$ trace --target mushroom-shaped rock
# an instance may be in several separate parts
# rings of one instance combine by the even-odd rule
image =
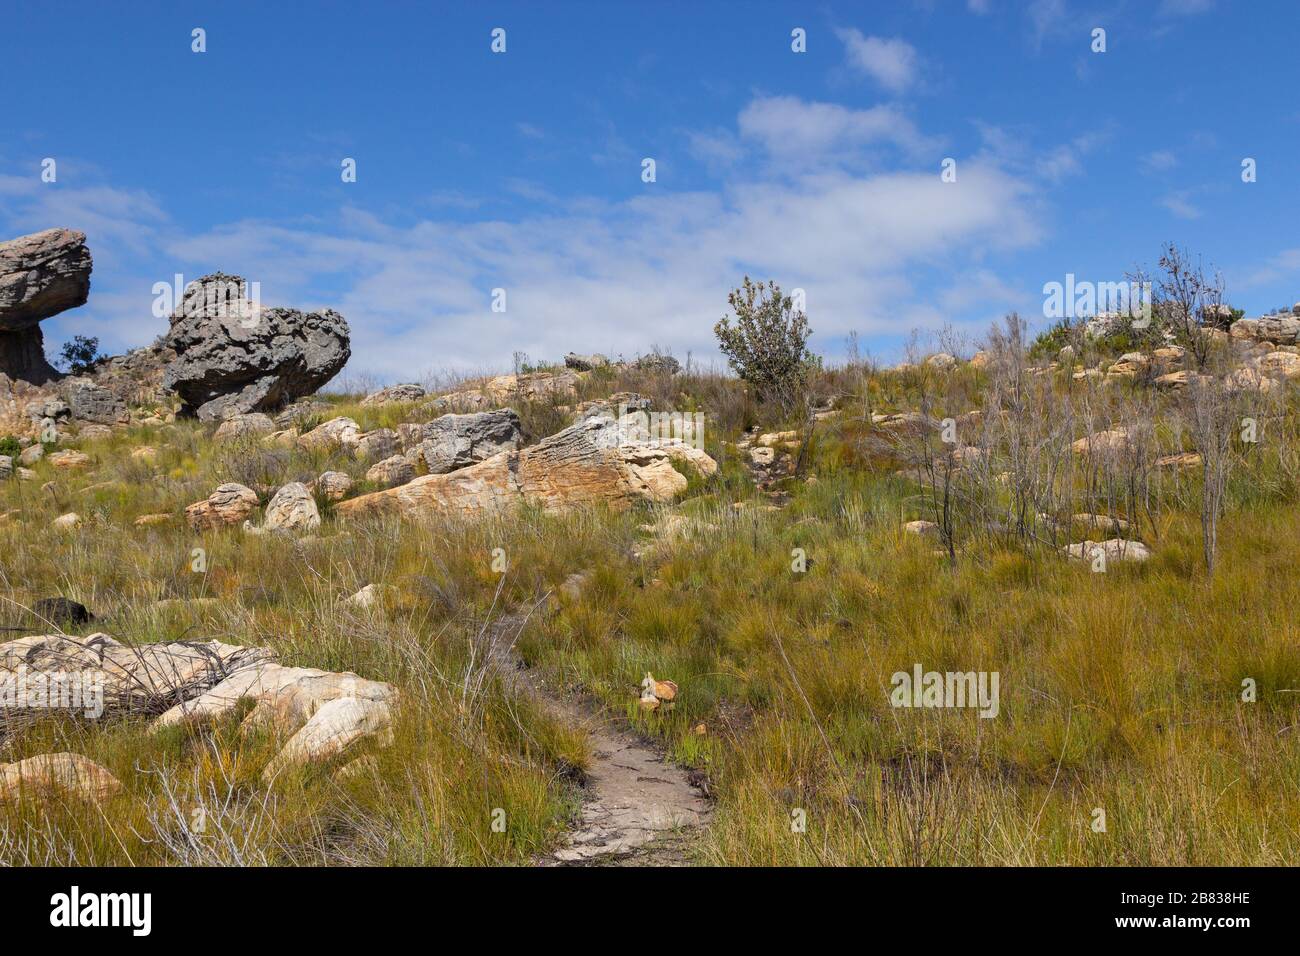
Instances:
[[[85,303],[89,295],[92,258],[83,233],[67,229],[51,229],[0,243],[0,374],[40,386],[58,376],[45,359],[42,334],[39,324],[42,320]]]

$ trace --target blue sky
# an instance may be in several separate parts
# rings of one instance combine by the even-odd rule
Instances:
[[[96,263],[90,304],[44,323],[49,351],[74,333],[97,335],[111,352],[148,342],[167,326],[152,314],[153,283],[220,270],[261,282],[263,303],[339,309],[354,329],[351,374],[403,381],[447,370],[506,370],[515,351],[553,360],[570,350],[632,355],[658,347],[715,361],[712,325],[726,310],[726,292],[747,273],[804,289],[817,352],[841,356],[850,331],[876,356],[895,358],[910,331],[952,326],[973,339],[1010,308],[1043,325],[1043,283],[1065,280],[1117,281],[1173,239],[1223,270],[1229,301],[1253,315],[1300,298],[1300,102],[1294,92],[1300,9],[1294,2],[1203,0],[964,0],[874,3],[156,3],[23,3],[7,0],[0,46],[8,106],[0,147],[0,232],[6,238],[57,225],[86,230]],[[791,51],[793,28],[807,30],[807,53]],[[57,160],[57,182],[41,182],[41,161]],[[490,51],[493,28],[506,29],[506,53]],[[207,52],[191,52],[193,28],[206,29]],[[506,313],[491,312],[492,289],[506,289]],[[956,160],[957,182],[940,182],[943,159]],[[343,183],[339,164],[356,159],[357,182]],[[1241,161],[1256,160],[1257,182],[1242,183]],[[645,157],[656,160],[656,182],[641,181]],[[1106,29],[1106,52],[1091,52],[1096,27]]]

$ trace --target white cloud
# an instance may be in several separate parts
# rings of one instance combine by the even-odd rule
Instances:
[[[1186,192],[1177,192],[1162,197],[1158,203],[1178,218],[1188,220],[1197,219],[1202,215],[1201,210],[1191,203]]]
[[[847,61],[852,68],[872,78],[891,92],[902,93],[915,81],[919,63],[916,49],[902,39],[865,36],[857,28],[836,28],[836,34],[845,45]]]
[[[864,110],[854,110],[836,104],[805,101],[791,96],[757,97],[741,111],[738,121],[739,132],[744,139],[757,143],[775,160],[783,164],[802,167],[830,162],[840,164],[872,158],[864,149],[874,146],[892,146],[914,155],[933,147],[902,111],[891,106],[880,105]]]
[[[97,260],[91,304],[49,321],[60,333],[102,334],[111,350],[147,343],[167,327],[150,314],[151,285],[181,271],[188,279],[218,269],[261,282],[263,302],[307,308],[330,306],[345,314],[353,332],[353,356],[346,373],[409,381],[432,371],[506,369],[514,350],[551,360],[571,350],[633,355],[658,345],[720,363],[711,328],[726,309],[726,294],[746,273],[806,290],[814,347],[832,354],[852,329],[871,340],[903,337],[915,323],[978,321],[1012,294],[995,272],[995,257],[1038,240],[1035,186],[987,158],[961,158],[958,183],[942,183],[935,169],[845,168],[835,151],[920,138],[903,114],[770,98],[753,101],[738,118],[735,142],[780,153],[779,139],[811,138],[823,161],[804,165],[744,164],[717,189],[685,193],[656,189],[617,203],[579,195],[540,205],[515,220],[439,218],[433,208],[418,222],[347,205],[300,221],[240,220],[182,237],[137,195],[88,197],[81,211],[90,218],[124,214],[121,236],[137,231],[149,249],[124,267],[100,270],[102,246],[115,246],[111,231],[91,241]],[[508,312],[491,312],[491,289],[506,288]],[[27,209],[28,230],[54,224],[33,209]]]
[[[1031,44],[1036,51],[1040,50],[1045,40],[1065,32],[1067,28],[1068,14],[1064,0],[1034,0],[1026,10],[1029,21]]]
[[[1178,158],[1174,153],[1168,150],[1157,150],[1140,157],[1140,161],[1145,171],[1150,172],[1161,172],[1173,169],[1178,164]]]

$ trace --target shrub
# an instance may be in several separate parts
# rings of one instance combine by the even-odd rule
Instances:
[[[805,344],[811,332],[804,311],[795,309],[791,296],[784,296],[776,282],[754,284],[746,275],[742,288],[731,291],[728,300],[736,315],[735,325],[725,315],[715,326],[715,333],[730,365],[742,379],[754,386],[762,399],[776,401],[787,413],[802,394],[815,361]]]
[[[77,374],[87,371],[99,357],[99,338],[76,335],[73,339],[63,344],[60,353],[60,364],[64,366],[73,374]]]

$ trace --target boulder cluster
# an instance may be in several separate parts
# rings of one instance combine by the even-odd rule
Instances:
[[[348,322],[333,310],[308,311],[260,305],[243,278],[215,272],[188,284],[169,319],[169,329],[153,344],[121,356],[97,360],[74,374],[62,375],[47,362],[40,321],[87,303],[93,262],[84,233],[68,229],[52,229],[0,243],[0,433],[50,440],[71,430],[81,435],[86,426],[113,427],[170,420],[177,413],[212,422],[250,412],[275,412],[315,392],[341,370],[350,355]]]

